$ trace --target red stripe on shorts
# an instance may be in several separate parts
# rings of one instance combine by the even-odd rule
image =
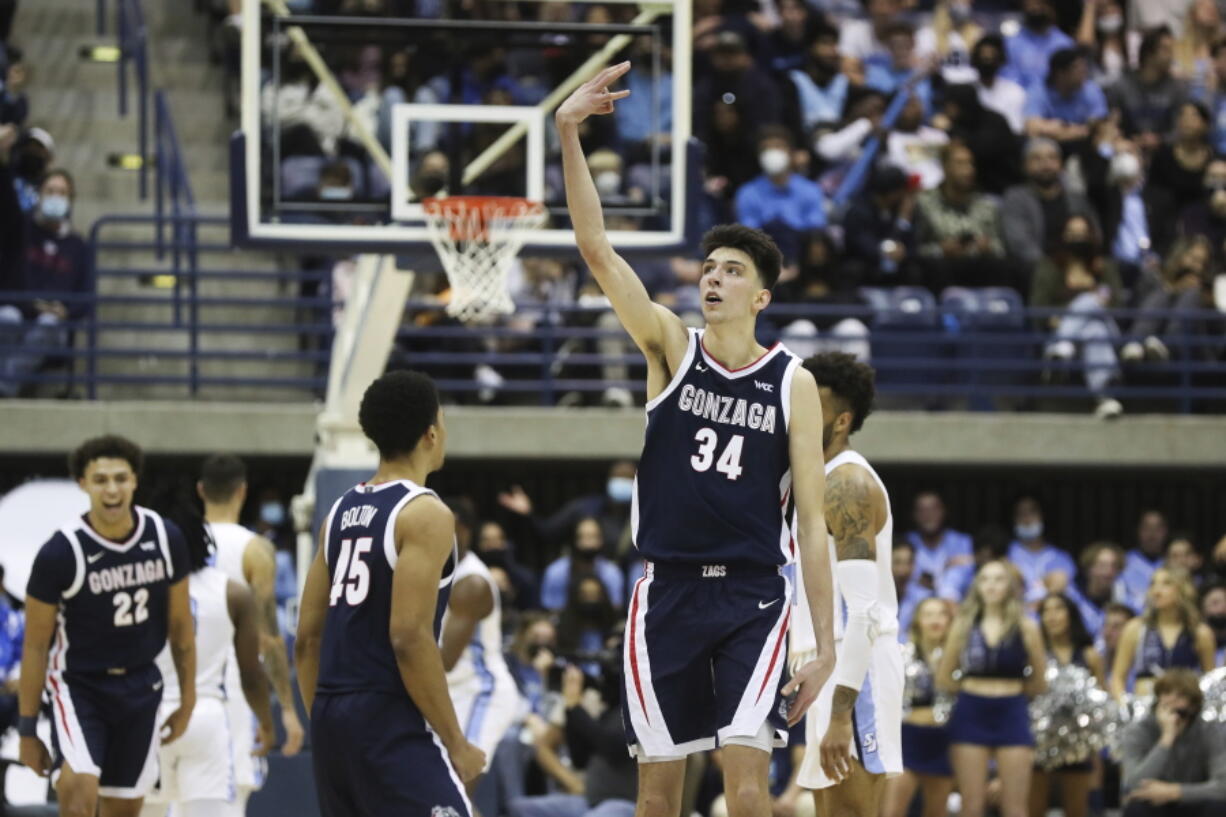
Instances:
[[[48,677],[54,689],[54,698],[59,710],[65,734],[68,738],[69,743],[72,744],[73,742],[66,718],[66,713],[60,697],[60,691],[59,684],[53,675]]]
[[[778,658],[781,646],[787,631],[790,618],[790,607],[785,614],[784,620],[772,654],[771,660],[761,686],[757,697],[755,703],[759,701],[769,681]]]
[[[630,663],[636,691],[645,718],[650,724],[650,718],[646,708],[637,661],[637,617],[639,600],[637,595],[645,578],[640,578],[635,586],[632,598],[632,605],[630,613]]]

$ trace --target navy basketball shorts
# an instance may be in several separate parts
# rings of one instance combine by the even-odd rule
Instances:
[[[98,776],[100,796],[122,799],[140,799],[150,792],[158,778],[159,710],[162,697],[162,675],[155,665],[119,672],[82,674],[56,670],[48,674],[48,686],[51,702],[53,782],[57,781],[65,764],[75,773]]]
[[[624,652],[624,724],[631,753],[643,762],[670,760],[731,743],[758,747],[767,751],[787,744],[786,707],[780,692],[787,647],[785,642],[791,611],[791,585],[777,568],[761,565],[648,563],[644,576],[636,583],[630,601]]]
[[[310,720],[314,772],[322,817],[472,817],[472,810],[463,786],[440,740],[426,727],[406,695],[372,692],[316,695]]]

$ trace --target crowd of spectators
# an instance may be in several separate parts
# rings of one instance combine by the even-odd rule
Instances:
[[[88,297],[94,290],[91,253],[72,223],[72,209],[76,191],[71,173],[56,163],[56,144],[50,132],[36,125],[39,105],[25,93],[29,69],[22,50],[9,37],[17,2],[0,2],[0,399],[33,391],[31,376],[64,360],[65,351],[73,341],[73,330],[92,308]]]

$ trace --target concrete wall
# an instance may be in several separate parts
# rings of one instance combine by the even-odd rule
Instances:
[[[1226,460],[1226,417],[1136,416],[1105,423],[1081,415],[884,412],[872,416],[856,439],[858,449],[882,464],[943,464],[1096,465],[1222,467]],[[200,454],[227,449],[243,455],[310,455],[314,447],[316,407],[307,404],[147,402],[10,401],[0,405],[0,451],[11,454],[61,453],[88,436],[109,432],[130,436],[153,454]],[[640,410],[583,410],[453,407],[446,409],[450,457],[462,459],[605,459],[638,454],[645,422]]]

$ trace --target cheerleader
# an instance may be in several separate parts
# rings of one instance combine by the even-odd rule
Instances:
[[[1215,642],[1211,629],[1201,621],[1194,587],[1186,572],[1166,567],[1154,570],[1146,596],[1146,605],[1143,614],[1130,621],[1122,633],[1112,668],[1111,693],[1118,700],[1130,689],[1137,697],[1148,697],[1152,692],[1155,678],[1167,669],[1181,666],[1204,674],[1214,668]]]
[[[1039,622],[1048,661],[1057,666],[1078,666],[1090,671],[1099,687],[1105,687],[1102,658],[1094,648],[1078,608],[1070,599],[1060,594],[1049,594],[1039,604]],[[1034,768],[1030,797],[1030,817],[1043,817],[1047,812],[1050,785],[1053,778],[1059,785],[1063,817],[1085,817],[1088,810],[1089,794],[1093,787],[1094,767],[1092,759],[1079,763],[1066,765],[1050,771],[1038,767]]]
[[[939,688],[958,694],[948,725],[951,764],[962,799],[961,817],[984,816],[990,762],[995,759],[1001,784],[1000,810],[1002,817],[1029,817],[1029,788],[1034,759],[1034,741],[1030,727],[1028,697],[1045,691],[1046,656],[1038,626],[1024,616],[1020,577],[1004,562],[992,561],[983,565],[958,613],[944,649],[937,677]]]
[[[882,817],[905,817],[917,789],[922,793],[923,817],[944,817],[948,799],[953,787],[953,774],[948,755],[948,736],[946,726],[937,724],[934,715],[935,693],[935,674],[952,618],[948,602],[931,596],[917,604],[908,631],[908,646],[923,671],[909,681],[908,690],[911,695],[902,727],[902,744],[904,771],[901,776],[887,780]]]

